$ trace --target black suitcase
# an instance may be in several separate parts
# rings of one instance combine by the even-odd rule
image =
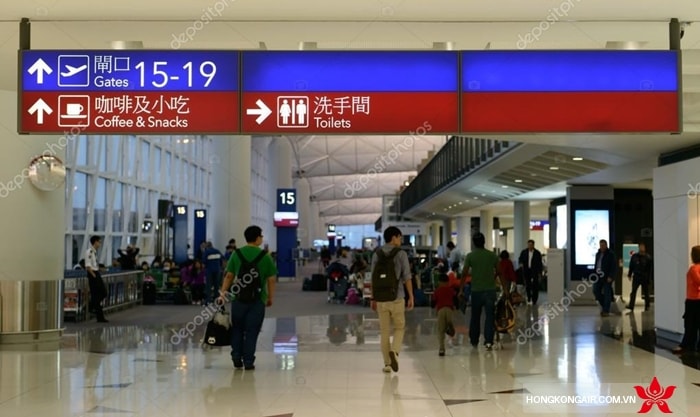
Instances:
[[[326,275],[322,274],[314,274],[312,275],[311,284],[311,290],[314,291],[327,291],[327,279]]]
[[[185,305],[189,304],[189,300],[187,295],[184,289],[180,287],[177,287],[175,291],[173,299],[175,305]]]
[[[152,305],[156,304],[156,300],[157,288],[154,282],[148,281],[143,283],[143,298],[142,305]]]

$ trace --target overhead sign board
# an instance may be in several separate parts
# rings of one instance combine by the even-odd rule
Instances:
[[[238,104],[239,98],[238,51],[147,51],[141,50],[67,51],[29,50],[20,52],[20,133],[59,133],[76,130],[82,133],[163,133],[233,133],[238,131]]]
[[[436,134],[458,132],[458,102],[459,98],[458,77],[458,55],[453,52],[437,51],[244,51],[241,55],[242,75],[242,133],[297,134],[323,133],[338,134],[405,134],[413,132]]]
[[[19,52],[19,133],[36,133],[217,134],[416,134],[623,133],[681,132],[682,128],[680,94],[679,55],[677,51],[331,51],[259,51],[129,50],[81,51],[25,50]]]
[[[629,51],[600,50],[596,51],[462,51],[462,133],[568,133],[679,132],[682,128],[679,97],[678,53],[674,51]]]

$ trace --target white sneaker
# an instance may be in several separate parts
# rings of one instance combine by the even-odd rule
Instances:
[[[392,369],[390,365],[385,365],[383,369],[381,370],[385,373],[391,373],[392,371]]]

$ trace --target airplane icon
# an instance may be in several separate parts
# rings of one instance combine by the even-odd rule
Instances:
[[[78,67],[71,66],[66,64],[65,67],[69,70],[65,72],[61,72],[61,76],[65,77],[69,77],[74,75],[86,69],[87,69],[87,65],[82,65]]]
[[[59,87],[86,87],[90,85],[90,56],[86,55],[59,55],[57,69],[59,70],[57,83]]]

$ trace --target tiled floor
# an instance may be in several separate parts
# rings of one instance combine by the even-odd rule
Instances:
[[[659,347],[654,354],[653,312],[600,318],[595,307],[575,307],[549,320],[539,320],[550,306],[533,307],[519,307],[519,330],[511,337],[505,336],[502,348],[490,352],[481,347],[473,349],[465,338],[465,316],[458,315],[458,333],[444,357],[438,358],[435,313],[426,308],[418,308],[408,314],[408,327],[398,373],[383,375],[376,316],[368,309],[360,306],[337,315],[266,318],[260,339],[255,371],[233,371],[228,348],[204,350],[198,344],[204,325],[197,328],[193,336],[182,341],[173,336],[180,326],[120,324],[120,314],[113,315],[107,326],[70,325],[59,351],[40,352],[0,351],[0,417],[43,416],[244,416],[332,417],[339,416],[531,416],[539,414],[595,416],[636,415],[643,405],[633,386],[648,387],[655,376],[664,390],[653,399],[671,395],[666,402],[675,416],[700,416],[700,372]],[[579,399],[595,397],[595,401],[632,400],[633,404],[541,404],[541,396],[579,395]],[[192,306],[176,307],[193,319],[201,308]],[[696,356],[684,358],[686,363],[697,367]],[[654,403],[650,413],[660,415],[659,403]],[[675,392],[665,388],[674,385]]]

